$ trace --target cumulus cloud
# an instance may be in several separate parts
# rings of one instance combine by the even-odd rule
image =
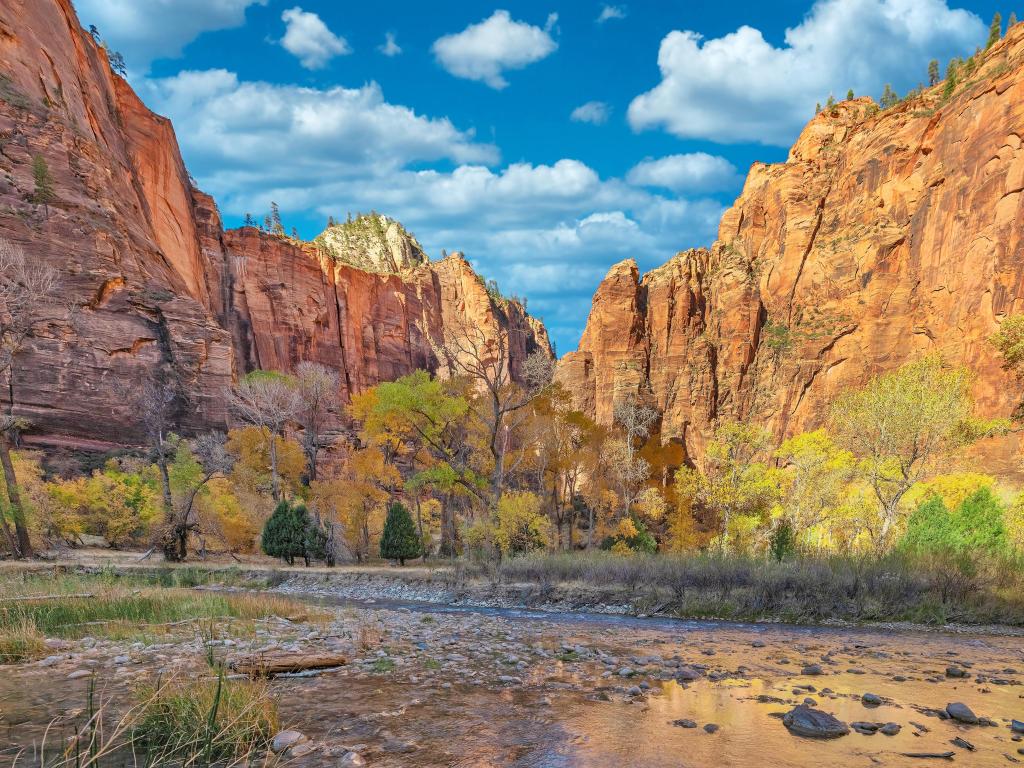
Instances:
[[[231,207],[233,198],[291,184],[311,185],[371,172],[387,173],[412,163],[446,160],[456,163],[494,163],[499,157],[495,147],[477,142],[471,131],[459,131],[447,118],[431,118],[416,114],[411,108],[388,103],[375,82],[353,89],[338,87],[324,89],[241,81],[233,72],[218,70],[184,71],[172,77],[147,80],[139,88],[150,107],[173,118],[185,155],[198,168],[205,168],[223,203]]]
[[[610,114],[610,108],[608,104],[600,101],[591,101],[576,107],[570,114],[571,121],[589,123],[596,125],[601,125],[607,122]]]
[[[723,37],[706,40],[695,31],[672,31],[662,40],[657,59],[663,80],[653,89],[636,97],[629,106],[628,119],[634,130],[661,128],[681,138],[702,138],[725,143],[750,141],[782,146],[789,145],[818,102],[824,101],[831,92],[879,93],[887,81],[905,90],[924,79],[923,63],[932,58],[942,59],[972,51],[984,37],[985,25],[969,11],[949,8],[944,0],[819,0],[800,24],[786,30],[783,46],[770,45],[760,31],[746,25]]]
[[[605,4],[602,9],[596,20],[597,23],[603,23],[612,20],[624,19],[628,15],[624,6],[617,6]]]
[[[279,203],[287,225],[291,216],[319,219],[374,209],[400,219],[436,258],[442,249],[463,250],[483,275],[497,279],[504,291],[529,297],[531,312],[543,317],[563,351],[574,347],[589,307],[590,296],[611,263],[633,255],[645,269],[661,264],[678,249],[711,241],[723,208],[719,202],[696,194],[684,199],[614,177],[607,178],[577,159],[565,158],[549,163],[516,162],[500,166],[498,150],[444,118],[418,114],[408,107],[389,103],[376,83],[357,88],[311,88],[243,80],[228,70],[184,71],[172,77],[144,80],[139,91],[150,106],[173,119],[187,163],[203,189],[213,194],[229,226],[248,211],[262,217],[272,199]]]
[[[129,68],[134,72],[146,73],[152,61],[162,58],[174,58],[181,55],[183,47],[204,32],[238,27],[244,23],[246,9],[253,5],[265,5],[267,0],[138,0],[76,0],[75,5],[81,22],[87,26],[91,24],[97,26],[103,39],[125,56]]]
[[[304,11],[301,7],[294,7],[283,12],[281,18],[286,24],[285,34],[280,44],[290,53],[296,57],[304,68],[313,70],[325,67],[330,60],[337,56],[350,54],[352,50],[344,38],[334,34],[316,13]]]
[[[402,53],[402,48],[397,44],[395,34],[392,32],[385,32],[385,42],[377,48],[379,52],[388,57],[393,57]]]
[[[444,36],[434,42],[432,50],[437,60],[445,70],[456,77],[483,82],[494,89],[503,89],[509,85],[503,74],[507,70],[521,69],[546,57],[557,49],[557,44],[550,33],[557,21],[557,14],[550,14],[544,28],[513,20],[507,10],[497,10],[488,18],[457,33]]]
[[[656,159],[646,159],[633,167],[627,174],[627,181],[632,185],[659,187],[679,192],[704,192],[717,191],[734,187],[740,183],[740,178],[734,165],[725,158],[701,152],[684,154],[675,154]]]

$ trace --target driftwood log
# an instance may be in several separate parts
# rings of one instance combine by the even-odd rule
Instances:
[[[332,668],[347,664],[347,659],[343,654],[328,652],[275,653],[259,653],[235,657],[229,661],[229,667],[234,671],[254,677],[270,677],[274,675]]]

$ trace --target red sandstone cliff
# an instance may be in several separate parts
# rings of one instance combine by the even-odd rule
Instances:
[[[835,394],[932,350],[977,372],[975,394],[982,414],[1007,416],[1021,400],[1021,385],[1005,372],[987,340],[1006,316],[1024,311],[1024,24],[1019,24],[985,56],[982,66],[944,103],[941,85],[914,100],[876,114],[869,98],[844,102],[812,119],[782,164],[754,164],[739,198],[723,218],[713,247],[681,253],[641,279],[634,261],[614,265],[597,291],[579,350],[561,360],[558,375],[577,396],[577,404],[607,425],[615,401],[638,393],[664,412],[663,436],[683,442],[690,457],[698,459],[718,419],[758,419],[779,438],[820,425]],[[1015,437],[984,445],[987,469],[1004,472],[1015,467]]]
[[[126,83],[111,72],[105,55],[81,28],[69,0],[0,1],[0,235],[22,246],[29,256],[59,269],[65,305],[44,323],[17,364],[16,412],[32,421],[35,437],[84,444],[87,439],[122,443],[138,438],[130,393],[158,366],[170,363],[193,397],[180,413],[183,429],[191,430],[226,424],[226,395],[235,377],[255,367],[286,369],[302,358],[339,367],[349,393],[424,366],[436,367],[428,341],[463,321],[509,337],[513,368],[533,347],[551,351],[545,331],[518,306],[492,301],[465,260],[454,257],[395,275],[364,272],[320,255],[321,251],[247,229],[224,233],[213,199],[192,187],[170,122],[150,112]],[[32,164],[41,155],[54,179],[56,199],[45,207],[28,202],[34,187]]]

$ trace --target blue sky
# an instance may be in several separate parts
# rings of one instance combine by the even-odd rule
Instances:
[[[327,216],[374,209],[405,222],[432,255],[461,249],[486,277],[497,279],[504,291],[528,297],[530,312],[544,318],[561,353],[574,349],[586,320],[591,294],[610,265],[633,256],[646,271],[681,250],[713,241],[721,213],[735,199],[751,161],[780,161],[819,101],[848,90],[878,97],[887,81],[902,93],[925,79],[928,59],[968,54],[983,42],[993,11],[1010,9],[983,2],[950,5],[944,0],[842,0],[713,3],[693,2],[419,2],[396,0],[356,3],[315,0],[76,0],[80,18],[126,58],[130,80],[150,107],[173,120],[187,165],[201,187],[216,197],[227,226],[236,226],[247,211],[261,218],[277,200],[286,226],[311,239],[323,229]]]

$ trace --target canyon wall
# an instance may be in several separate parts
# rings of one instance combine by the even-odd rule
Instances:
[[[932,350],[977,373],[974,392],[981,416],[1008,416],[1021,400],[1021,383],[1004,370],[988,339],[1003,319],[1024,309],[1024,23],[986,53],[980,67],[946,101],[942,83],[918,97],[878,113],[870,98],[842,102],[816,116],[803,131],[784,164],[754,164],[737,201],[723,217],[713,247],[683,252],[641,278],[633,260],[614,265],[597,291],[580,347],[560,362],[558,376],[576,397],[576,405],[608,425],[615,402],[637,395],[663,412],[662,437],[682,442],[690,459],[699,463],[708,439],[721,419],[757,419],[779,439],[821,425],[836,395]],[[979,467],[1009,473],[1017,468],[1017,440],[1014,436],[986,441],[979,449]]]
[[[247,228],[224,232],[214,200],[194,188],[182,160],[171,122],[148,111],[125,81],[111,72],[106,55],[81,27],[69,0],[38,0],[28,3],[0,1],[0,236],[22,248],[30,260],[54,267],[60,278],[60,301],[48,306],[15,366],[15,411],[32,423],[25,439],[88,448],[139,441],[135,397],[141,383],[160,367],[170,366],[191,396],[178,415],[184,431],[227,425],[227,394],[238,376],[257,367],[287,370],[302,358],[320,361],[341,370],[347,395],[420,367],[438,368],[429,341],[463,327],[482,328],[489,342],[506,335],[513,371],[534,348],[551,353],[546,331],[517,304],[491,299],[479,278],[460,255],[426,264],[410,257],[397,274],[364,271],[324,254],[323,248]],[[33,166],[44,162],[53,180],[54,200],[42,205],[34,202]],[[402,253],[405,247],[388,228],[386,253]]]

